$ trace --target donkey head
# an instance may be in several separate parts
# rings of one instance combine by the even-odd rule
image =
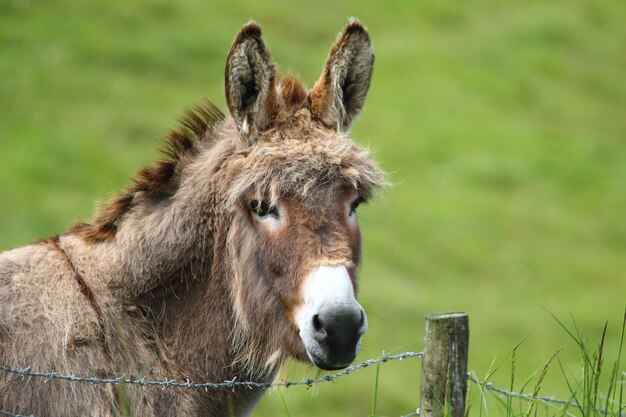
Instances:
[[[364,105],[371,79],[374,57],[368,33],[361,24],[353,20],[348,23],[332,48],[320,78],[310,92],[291,75],[281,81],[262,38],[260,27],[253,23],[246,25],[237,36],[228,56],[225,75],[225,89],[228,106],[238,134],[235,154],[228,164],[224,190],[226,204],[232,215],[228,238],[234,276],[232,291],[238,328],[235,343],[247,343],[247,355],[272,367],[289,355],[304,361],[308,358],[317,366],[324,369],[338,369],[348,366],[354,359],[367,324],[365,312],[356,299],[356,270],[360,260],[360,234],[356,213],[357,206],[370,198],[374,189],[384,183],[383,174],[366,152],[349,139],[347,132]]]

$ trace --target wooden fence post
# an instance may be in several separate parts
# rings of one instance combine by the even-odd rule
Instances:
[[[467,314],[463,313],[437,313],[426,316],[426,328],[424,354],[422,363],[421,384],[420,415],[427,417],[443,417],[447,407],[450,417],[463,417],[465,412],[465,401],[467,385],[467,367],[469,332],[469,322]]]

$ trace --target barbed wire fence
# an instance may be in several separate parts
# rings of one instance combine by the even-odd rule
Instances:
[[[152,380],[144,378],[136,379],[123,377],[109,378],[102,378],[67,375],[55,372],[34,371],[29,368],[14,368],[0,364],[0,372],[18,375],[23,378],[40,378],[47,382],[55,379],[71,383],[107,384],[122,385],[135,385],[147,388],[156,387],[163,389],[201,389],[206,390],[243,388],[258,389],[289,388],[299,386],[311,387],[326,382],[333,382],[358,370],[372,366],[405,359],[429,357],[430,362],[422,365],[422,390],[421,407],[427,406],[425,416],[437,415],[438,410],[433,410],[432,404],[425,400],[425,391],[430,391],[435,395],[444,395],[438,398],[440,406],[450,399],[450,383],[445,381],[437,387],[425,378],[425,372],[437,376],[437,365],[444,368],[450,377],[450,370],[458,358],[451,357],[450,353],[458,350],[459,346],[455,346],[440,358],[436,357],[444,351],[433,352],[433,348],[442,342],[440,336],[429,334],[433,340],[428,341],[429,331],[427,320],[426,350],[421,352],[408,352],[392,355],[382,355],[346,368],[342,371],[318,377],[295,381],[282,380],[270,382],[239,381],[235,379],[218,382],[205,382],[195,383],[188,380],[182,382],[174,379]],[[492,392],[501,396],[559,406],[563,409],[571,408],[584,409],[572,399],[564,400],[549,396],[539,396],[529,393],[521,393],[497,387],[493,383],[479,380],[474,374],[468,373],[466,367],[461,367],[463,387],[461,404],[458,409],[465,412],[465,385],[467,381],[474,383],[482,390]],[[16,414],[0,408],[0,416],[19,417],[38,417],[34,415]],[[416,417],[422,415],[419,407],[415,411],[400,417]],[[450,316],[430,315],[436,319],[443,317],[443,322],[449,324]],[[596,413],[608,415],[609,411],[601,409],[592,409]],[[445,347],[449,349],[451,340],[444,340]],[[618,411],[619,416],[626,417],[626,413]],[[448,330],[447,336],[457,337]],[[436,359],[434,369],[432,357]],[[430,328],[437,328],[432,323]],[[467,351],[464,360],[466,365]],[[444,391],[440,391],[443,385]]]
[[[167,379],[161,381],[155,380],[126,378],[122,377],[103,379],[92,377],[81,377],[73,375],[65,375],[54,372],[35,372],[27,368],[17,369],[0,365],[0,371],[15,374],[24,377],[33,377],[44,378],[46,382],[52,380],[64,380],[70,382],[79,382],[95,384],[136,385],[147,387],[152,386],[159,387],[163,389],[174,388],[203,389],[226,389],[243,388],[258,389],[287,388],[297,386],[311,386],[324,382],[330,382],[359,370],[375,364],[384,363],[391,361],[423,356],[423,352],[407,352],[396,355],[383,355],[377,358],[370,359],[346,368],[339,372],[318,377],[297,381],[281,381],[269,383],[231,380],[215,383],[211,382],[201,383],[194,383],[188,380],[184,382]]]

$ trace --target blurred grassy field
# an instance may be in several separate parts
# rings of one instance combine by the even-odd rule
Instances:
[[[529,335],[518,352],[518,376],[524,380],[560,346],[566,346],[560,356],[566,369],[578,370],[578,351],[545,309],[567,321],[571,313],[590,336],[595,338],[609,319],[609,346],[615,346],[626,295],[626,3],[611,0],[591,1],[464,2],[418,1],[231,2],[227,1],[54,1],[2,0],[0,10],[0,250],[22,245],[39,237],[64,231],[73,221],[89,219],[95,203],[128,184],[128,177],[139,167],[157,157],[154,148],[187,106],[206,96],[223,108],[223,64],[235,32],[251,17],[262,25],[266,40],[282,72],[295,71],[310,85],[317,79],[331,43],[350,15],[359,17],[370,29],[376,52],[376,69],[366,109],[352,132],[357,141],[370,146],[395,185],[360,212],[365,244],[360,297],[371,321],[360,358],[422,348],[423,318],[429,311],[462,310],[471,315],[470,368],[484,375],[494,357],[503,358],[521,337]],[[292,416],[366,416],[369,412],[375,371],[368,370],[311,390],[295,388],[282,393]],[[419,360],[388,364],[381,368],[377,414],[388,416],[404,415],[418,406]],[[285,416],[278,393],[272,393],[264,399],[254,415]],[[556,369],[549,372],[541,392],[564,397],[568,391]],[[316,374],[312,369],[291,365],[286,376],[295,379]],[[496,374],[493,381],[505,385],[508,373]]]

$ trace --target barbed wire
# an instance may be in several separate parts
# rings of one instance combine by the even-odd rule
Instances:
[[[83,377],[72,375],[65,375],[55,372],[42,372],[32,371],[28,368],[13,368],[0,364],[0,371],[15,374],[24,377],[44,378],[46,382],[57,379],[72,382],[79,382],[95,384],[123,384],[145,386],[157,386],[163,389],[171,388],[210,389],[233,389],[238,387],[263,389],[298,386],[304,385],[309,386],[324,382],[329,382],[352,373],[358,370],[375,364],[415,357],[422,357],[424,352],[407,352],[397,355],[383,355],[346,368],[339,372],[305,380],[295,381],[262,382],[246,381],[238,381],[234,379],[216,383],[212,382],[194,383],[188,380],[184,382],[167,379],[160,381],[154,380],[126,378],[122,377],[110,378]]]
[[[545,402],[554,403],[562,405],[567,405],[572,406],[578,408],[577,404],[571,402],[567,400],[562,400],[547,396],[539,396],[533,397],[531,393],[525,394],[511,391],[494,386],[492,382],[485,382],[481,381],[471,373],[468,373],[468,379],[488,391],[492,391],[509,397],[527,400],[528,401],[535,400]]]
[[[384,355],[364,361],[356,365],[351,366],[339,372],[318,377],[297,381],[260,382],[229,380],[217,383],[206,382],[202,383],[194,383],[187,380],[183,382],[166,379],[162,381],[119,377],[104,379],[92,377],[81,377],[73,375],[65,375],[54,372],[42,372],[32,371],[28,368],[13,368],[0,364],[0,371],[26,377],[44,378],[46,382],[53,380],[64,380],[70,382],[79,382],[95,384],[122,384],[137,385],[147,387],[155,386],[164,389],[171,388],[208,389],[234,389],[240,387],[252,389],[288,388],[295,386],[305,386],[309,387],[324,382],[329,382],[375,364],[381,364],[391,361],[417,357],[423,358],[424,352],[407,352],[395,355]],[[478,379],[475,375],[468,373],[468,380],[476,384],[484,390],[494,392],[509,397],[530,401],[537,401],[584,410],[581,406],[572,400],[563,400],[548,396],[535,396],[516,392],[497,387],[491,382],[485,382]],[[16,414],[0,409],[0,415],[12,417],[36,417]],[[420,415],[419,409],[402,417],[411,417]],[[593,409],[605,415],[609,414],[608,410]],[[626,417],[626,413],[620,413],[621,416]]]
[[[376,364],[416,357],[423,357],[423,352],[406,352],[398,355],[384,355],[364,361],[356,365],[350,366],[339,372],[318,377],[299,381],[283,381],[268,383],[230,380],[219,383],[193,383],[188,380],[184,382],[179,382],[175,380],[168,380],[160,381],[141,379],[126,379],[121,377],[115,378],[103,379],[92,377],[80,377],[73,375],[65,375],[54,372],[42,372],[32,371],[28,368],[13,368],[0,364],[0,371],[26,377],[44,378],[46,382],[57,379],[72,382],[79,382],[95,384],[126,384],[144,386],[159,386],[163,389],[170,388],[213,389],[233,389],[237,387],[270,389],[283,387],[288,388],[294,386],[304,386],[311,387],[312,385],[324,382],[330,382],[359,370]],[[5,415],[11,417],[36,417],[16,414],[0,409],[0,415]]]
[[[0,415],[3,415],[11,417],[36,417],[32,415],[28,416],[18,414],[14,414],[4,410],[0,409]]]

